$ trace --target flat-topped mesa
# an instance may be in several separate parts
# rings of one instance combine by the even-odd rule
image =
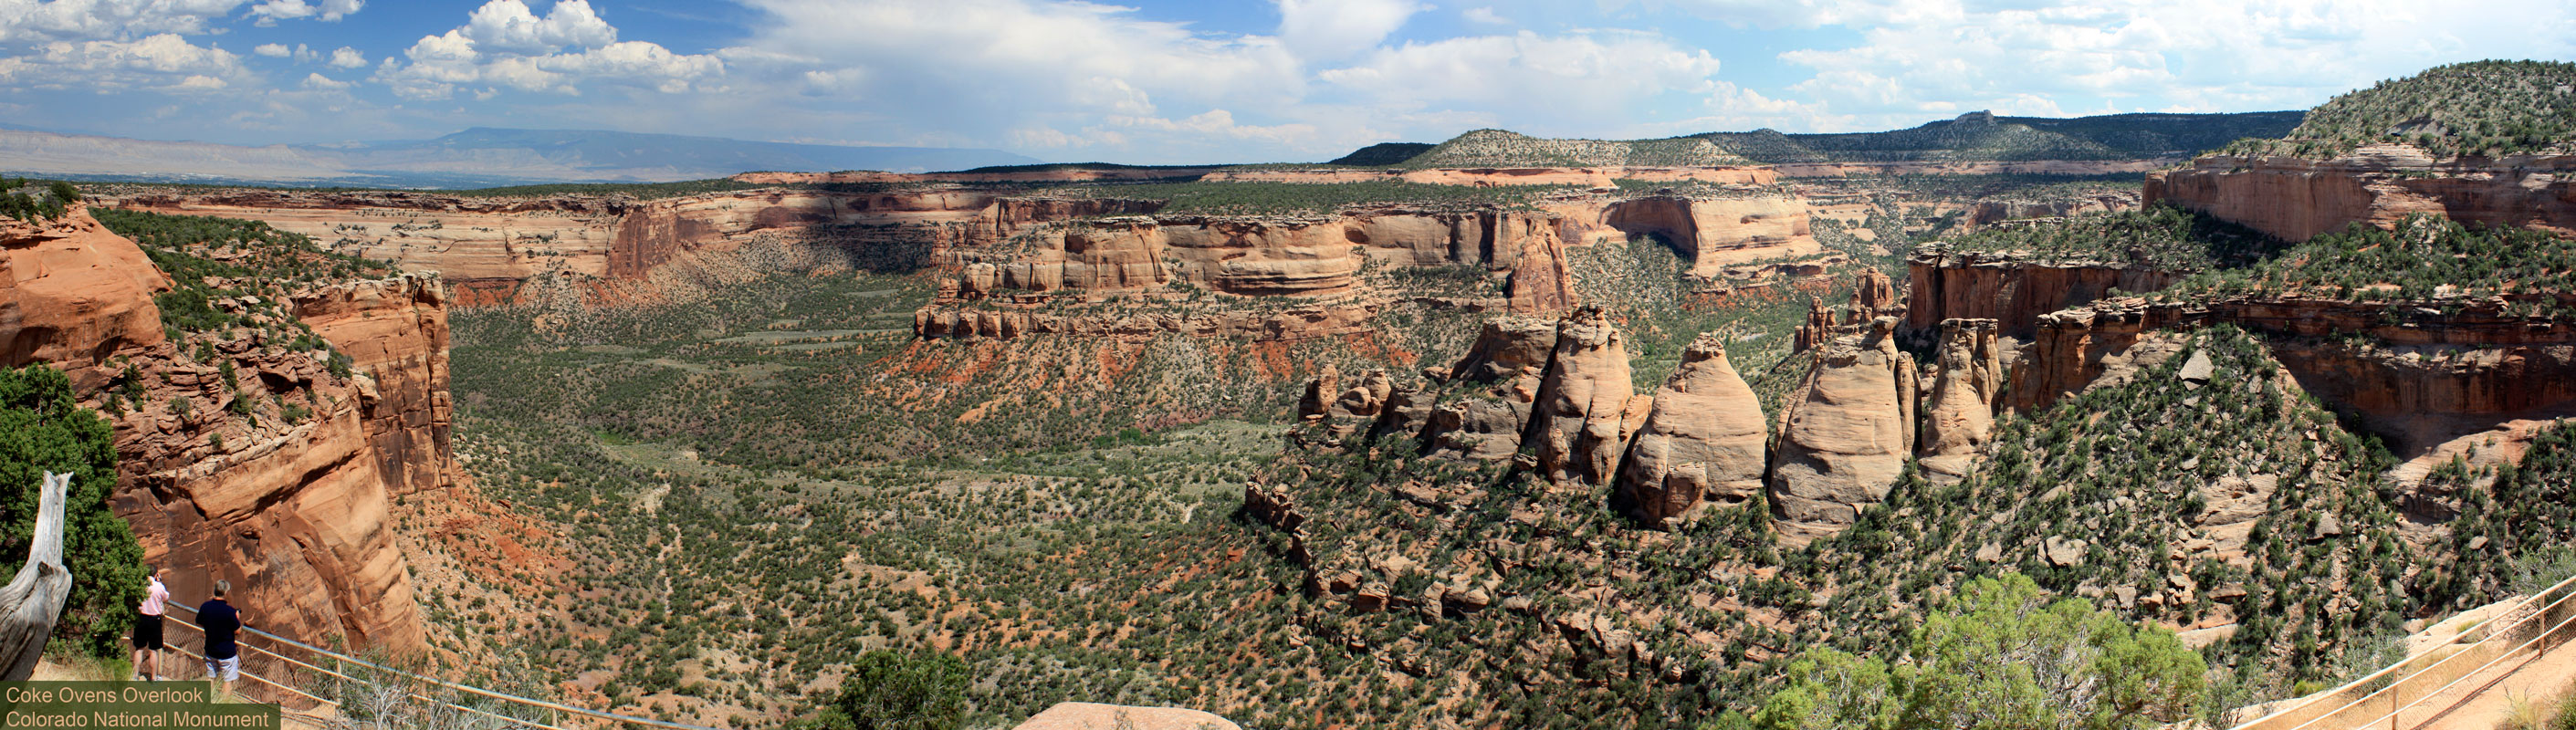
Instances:
[[[487,197],[391,191],[348,192],[232,190],[197,193],[143,193],[112,198],[110,205],[163,213],[219,216],[263,221],[281,230],[307,235],[332,250],[392,262],[408,271],[440,271],[461,306],[517,303],[528,279],[557,274],[578,277],[595,297],[627,298],[665,267],[700,262],[701,254],[720,256],[747,243],[774,240],[828,249],[891,268],[936,266],[954,248],[994,245],[1038,224],[1081,217],[1151,213],[1161,202],[1108,198],[1019,197],[1004,192],[935,187],[909,190],[869,191],[778,189],[735,191],[650,200],[621,195],[563,195],[536,197]]]
[[[1855,522],[1861,509],[1884,498],[1913,457],[1916,429],[1916,369],[1912,357],[1898,349],[1893,338],[1897,318],[1883,315],[1865,322],[1838,325],[1819,336],[1814,364],[1781,418],[1778,442],[1767,486],[1776,526],[1786,539],[1800,543],[1834,533]]]
[[[1547,185],[1579,185],[1597,188],[1613,188],[1619,180],[1654,182],[1693,182],[1723,185],[1775,185],[1780,175],[1772,168],[1749,166],[1652,167],[1638,166],[1591,166],[1587,167],[1463,167],[1413,169],[1219,170],[1198,178],[1203,182],[1268,182],[1317,184],[1398,181],[1418,184],[1470,186],[1477,187]]]
[[[1965,478],[1978,449],[1993,438],[1994,413],[2005,379],[1998,348],[1996,321],[1989,319],[1943,320],[1933,379],[1924,395],[1916,451],[1923,469],[1937,478]]]
[[[1614,475],[1624,447],[1624,427],[1632,398],[1636,396],[1623,335],[1595,308],[1582,308],[1559,323],[1554,350],[1523,442],[1535,441],[1538,446],[1538,470],[1556,483],[1604,486]]]
[[[1690,520],[1709,505],[1734,506],[1761,494],[1767,458],[1768,422],[1757,396],[1728,361],[1723,336],[1705,332],[1689,345],[1678,368],[1653,398],[1651,411],[1635,435],[1619,474],[1620,502],[1631,517],[1650,526]]]
[[[1548,213],[1497,209],[1421,209],[1396,207],[1307,216],[1131,216],[1053,226],[1016,238],[1012,252],[960,251],[959,276],[917,318],[916,334],[927,338],[1116,331],[1107,321],[1143,316],[1204,322],[1182,325],[1180,329],[1275,339],[1294,339],[1365,331],[1370,317],[1399,294],[1362,275],[1369,268],[1471,266],[1505,282],[1503,296],[1465,300],[1471,309],[1553,314],[1571,307],[1575,297],[1558,218]],[[1286,297],[1326,311],[1320,315],[1283,318],[1227,306],[1254,297]],[[1142,315],[1061,310],[1113,298],[1166,303]],[[979,318],[1028,319],[1031,325],[997,332],[980,327]]]
[[[2331,160],[2272,157],[2205,156],[2184,168],[2149,173],[2143,192],[2147,204],[2164,201],[2240,224],[2295,243],[2360,221],[2388,229],[2409,214],[2432,213],[2467,223],[2538,228],[2576,236],[2576,155],[2518,155],[2500,158],[2437,159],[2412,145],[2372,144]]]

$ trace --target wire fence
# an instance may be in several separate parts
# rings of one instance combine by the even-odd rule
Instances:
[[[2529,650],[2547,651],[2565,642],[2576,629],[2576,576],[2571,576],[2518,602],[2474,629],[2483,633],[2474,643],[2436,646],[2332,690],[2289,705],[2257,719],[2236,726],[2233,730],[2343,730],[2349,728],[2396,727],[2405,713],[2425,708],[2425,703],[2462,686],[2464,682]],[[2450,710],[2445,709],[2419,721],[2437,719]]]
[[[245,626],[238,631],[241,682],[235,688],[245,696],[277,702],[290,724],[323,728],[376,727],[397,702],[408,702],[467,720],[456,727],[522,728],[565,730],[574,722],[583,727],[642,727],[675,730],[718,730],[722,729],[588,709],[446,681],[326,649]],[[205,673],[202,654],[183,648],[183,641],[167,641],[168,651],[189,658],[188,666],[154,668],[161,677],[198,677]],[[191,631],[201,648],[204,630],[195,623],[165,614],[164,625]],[[174,602],[167,604],[195,614],[198,609]]]

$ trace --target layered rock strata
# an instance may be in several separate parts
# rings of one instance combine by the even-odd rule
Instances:
[[[451,437],[453,406],[450,389],[448,309],[444,284],[435,275],[405,275],[392,278],[319,287],[297,294],[292,301],[295,316],[350,360],[352,369],[367,376],[358,381],[361,407],[381,475],[397,496],[456,484],[460,472],[453,460]]]
[[[1618,478],[1625,509],[1633,518],[1651,526],[1689,520],[1707,505],[1732,506],[1761,494],[1767,458],[1768,423],[1758,398],[1729,362],[1722,337],[1712,332],[1697,337],[1683,353],[1682,362],[1664,386],[1654,394],[1651,411],[1634,437]]]
[[[344,292],[315,292],[314,301],[339,301],[340,320],[323,323],[363,349],[365,341],[410,342],[435,342],[440,352],[383,357],[376,371],[408,391],[402,402],[388,401],[373,376],[334,374],[328,351],[292,351],[290,342],[272,339],[273,314],[237,298],[213,302],[251,327],[230,333],[192,333],[171,341],[151,295],[169,283],[135,244],[104,230],[84,210],[38,225],[1,223],[0,342],[23,343],[0,355],[0,368],[42,361],[68,370],[86,404],[110,415],[120,477],[110,507],[132,526],[149,562],[175,569],[171,587],[181,600],[202,600],[215,579],[231,580],[237,603],[259,607],[261,628],[302,639],[406,650],[420,646],[422,629],[405,565],[385,520],[389,485],[381,465],[399,461],[408,469],[445,471],[450,458],[442,440],[388,456],[377,449],[405,424],[440,422],[441,417],[404,410],[446,398],[442,378],[406,371],[411,363],[444,362],[444,338],[407,333],[421,318],[390,314],[398,323],[353,327],[346,321],[384,308],[366,287],[409,292],[436,281],[367,282]]]
[[[1961,222],[1964,229],[1971,230],[2005,224],[2029,224],[2044,219],[2135,210],[2140,208],[2140,198],[2137,192],[2120,192],[2047,200],[1978,200],[1968,205]]]
[[[2528,155],[2503,158],[2436,159],[2411,145],[2369,145],[2343,157],[2324,161],[2282,157],[2249,158],[2219,155],[2205,156],[2185,167],[2148,174],[2143,194],[2148,205],[2165,200],[2296,243],[2359,221],[2386,228],[2410,214],[2430,213],[2473,224],[2532,227],[2576,236],[2576,155]]]
[[[905,270],[936,266],[951,248],[993,245],[1038,224],[1077,217],[1152,212],[1160,203],[1121,199],[1016,197],[1001,192],[937,188],[878,192],[818,190],[754,190],[643,201],[624,196],[555,196],[528,198],[493,198],[381,191],[345,193],[245,190],[198,194],[145,193],[115,198],[113,205],[163,213],[219,216],[264,221],[281,230],[304,234],[339,252],[394,262],[407,271],[439,271],[467,306],[517,302],[521,284],[542,275],[566,276],[591,283],[635,282],[699,249],[729,249],[766,235],[799,234],[809,245],[867,248],[859,254]]]
[[[2117,291],[2134,294],[2158,291],[2181,279],[2180,273],[2135,266],[2077,262],[2036,262],[2017,256],[1945,251],[1936,245],[1909,260],[1911,287],[1905,309],[1904,329],[1909,336],[1928,339],[1946,319],[1984,319],[1997,321],[2001,335],[2027,341],[2036,335],[2041,315],[2087,304]]]

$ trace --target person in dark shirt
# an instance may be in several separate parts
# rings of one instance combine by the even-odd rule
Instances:
[[[229,695],[231,683],[239,677],[240,658],[236,638],[237,632],[243,625],[239,611],[225,601],[230,585],[227,580],[216,580],[212,597],[199,608],[198,618],[205,637],[203,651],[209,676],[220,681],[223,692]]]

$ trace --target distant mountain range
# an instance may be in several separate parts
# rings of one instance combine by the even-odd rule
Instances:
[[[723,138],[585,130],[531,130],[477,127],[429,140],[315,145],[247,146],[58,134],[0,124],[0,172],[104,180],[247,183],[325,186],[453,188],[564,182],[659,182],[720,177],[747,171],[825,172],[851,170],[918,172],[1036,163],[1034,158],[989,149],[843,146],[744,141]]]
[[[1539,139],[1497,130],[1475,130],[1440,144],[1386,143],[1359,150],[1332,163],[1368,166],[1436,167],[1472,165],[1644,164],[1656,165],[1730,164],[1728,160],[1766,164],[1825,163],[2088,161],[2145,160],[2194,156],[2242,138],[2279,138],[2301,123],[2304,111],[2215,114],[2136,113],[2070,118],[2011,117],[1975,112],[1907,129],[1864,133],[1798,134],[1765,129],[1748,132],[1711,132],[1666,139],[1615,141]]]

